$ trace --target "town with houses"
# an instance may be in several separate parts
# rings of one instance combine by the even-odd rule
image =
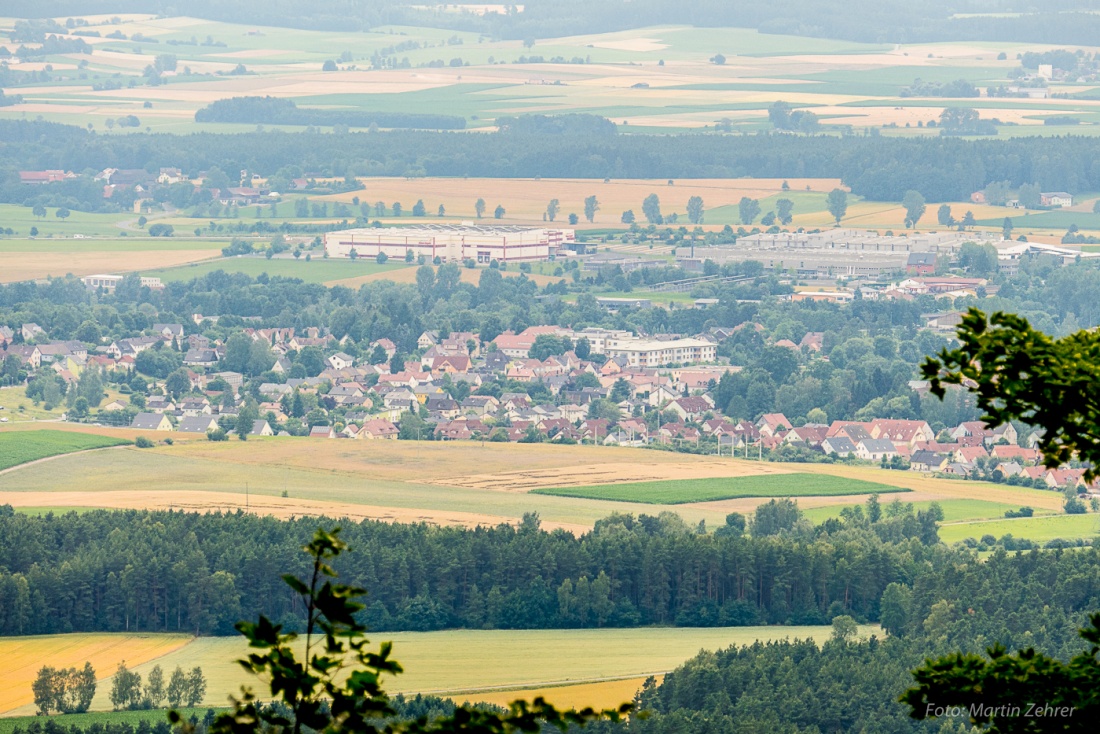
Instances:
[[[94,415],[66,417],[154,432],[200,434],[219,441],[234,433],[250,436],[296,435],[329,440],[415,440],[580,443],[651,448],[772,460],[868,462],[885,467],[959,478],[987,479],[1050,489],[1075,487],[1085,492],[1084,468],[1045,468],[1036,447],[1039,433],[1020,434],[1011,423],[993,430],[973,420],[936,431],[924,420],[879,419],[795,425],[783,413],[765,413],[754,421],[724,414],[712,396],[723,377],[741,370],[717,357],[718,341],[746,325],[689,336],[660,334],[641,338],[630,332],[598,328],[574,330],[554,325],[531,326],[518,333],[504,332],[485,344],[476,333],[426,331],[419,336],[416,353],[397,363],[395,343],[382,338],[357,349],[317,328],[245,328],[235,336],[260,347],[271,363],[256,378],[225,368],[228,343],[209,339],[200,332],[218,319],[195,313],[191,324],[154,324],[146,333],[93,348],[80,341],[54,341],[38,324],[26,323],[17,330],[0,325],[0,364],[14,358],[29,379],[48,370],[74,386],[86,370],[99,370],[125,384],[147,350],[172,350],[181,355],[183,385],[153,378],[145,392],[104,403]],[[896,283],[882,298],[980,287],[985,281],[958,278],[949,289],[944,279],[915,277]],[[810,332],[797,341],[778,339],[774,345],[812,356],[822,350],[822,334]],[[959,324],[961,312],[928,315],[927,328],[950,332]],[[317,375],[309,376],[288,357],[308,350],[321,359]],[[918,394],[929,390],[926,382],[913,380],[909,387]]]

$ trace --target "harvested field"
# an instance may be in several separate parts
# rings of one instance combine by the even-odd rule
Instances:
[[[161,634],[149,634],[135,635],[98,633],[46,636],[12,637],[0,639],[0,658],[5,662],[0,668],[0,715],[23,706],[30,706],[33,714],[33,697],[31,685],[42,665],[66,668],[73,667],[82,668],[85,662],[90,662],[97,672],[97,679],[102,680],[112,676],[119,662],[125,660],[130,667],[137,666],[183,647],[191,638],[185,635]]]
[[[450,477],[447,484],[487,490],[515,492],[524,492],[548,488],[581,487],[588,488],[592,485],[614,483],[635,483],[645,481],[669,481],[713,478],[788,475],[796,471],[793,465],[767,464],[748,462],[681,462],[662,464],[651,464],[639,459],[634,464],[589,464],[539,470],[528,470]]]
[[[500,203],[507,209],[506,217],[540,221],[549,201],[557,198],[561,208],[560,220],[566,220],[570,212],[583,216],[585,197],[596,195],[601,209],[594,224],[618,224],[622,211],[632,209],[640,216],[642,200],[655,192],[661,199],[662,212],[685,214],[688,198],[700,196],[709,210],[722,205],[736,206],[742,197],[763,198],[782,193],[782,179],[677,179],[671,187],[666,180],[616,180],[606,183],[599,179],[486,179],[428,178],[409,180],[390,178],[361,179],[367,192],[352,192],[327,196],[319,199],[349,202],[355,196],[368,200],[413,202],[422,198],[429,211],[443,204],[450,215],[476,219],[474,204],[479,197],[484,199],[490,212]],[[842,185],[838,179],[789,179],[788,184],[793,191],[805,191],[807,186],[814,191],[827,192]]]
[[[209,249],[188,250],[146,251],[138,253],[128,252],[35,253],[23,252],[7,252],[3,254],[4,266],[0,271],[0,282],[8,283],[71,274],[79,276],[101,273],[120,273],[178,266],[214,257],[219,253]]]

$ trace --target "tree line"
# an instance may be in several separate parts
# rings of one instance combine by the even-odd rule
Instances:
[[[460,130],[466,127],[465,117],[450,115],[403,113],[390,113],[374,111],[302,109],[291,100],[268,97],[235,97],[216,101],[195,112],[195,122],[243,123],[279,125],[293,125],[371,127],[450,130]]]
[[[296,166],[317,176],[385,176],[635,178],[839,177],[858,195],[878,201],[900,201],[908,190],[918,191],[930,202],[968,200],[971,194],[994,182],[1006,182],[1013,187],[1039,182],[1045,190],[1087,191],[1100,189],[1100,170],[1088,163],[1100,154],[1100,142],[1093,137],[1073,136],[987,140],[929,137],[746,135],[607,135],[586,124],[583,133],[550,135],[517,131],[478,135],[408,130],[353,133],[286,132],[198,133],[185,136],[136,132],[125,136],[102,136],[77,127],[36,121],[0,120],[0,200],[21,203],[30,195],[49,194],[57,184],[48,184],[30,192],[18,183],[18,169],[60,168],[73,171],[174,166],[193,174],[216,167],[226,170],[248,170],[271,176],[284,166]]]
[[[424,630],[448,628],[541,628],[627,626],[654,624],[689,626],[822,623],[843,612],[865,620],[879,619],[879,598],[890,583],[905,582],[938,557],[935,513],[892,502],[870,520],[871,513],[814,528],[789,501],[765,504],[748,523],[751,535],[744,535],[745,519],[735,515],[720,532],[706,534],[672,514],[608,517],[583,537],[539,530],[537,517],[527,517],[520,527],[464,529],[366,522],[349,524],[344,534],[355,551],[338,564],[343,576],[372,592],[364,619],[372,630]],[[278,572],[300,571],[300,547],[316,520],[280,521],[252,516],[100,511],[38,518],[6,513],[0,521],[0,635],[43,634],[79,631],[185,631],[202,634],[231,634],[235,621],[262,613],[295,629],[303,611],[278,583]]]

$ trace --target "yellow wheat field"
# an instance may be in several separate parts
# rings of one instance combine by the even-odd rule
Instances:
[[[99,681],[113,675],[119,663],[125,661],[130,668],[147,662],[183,647],[191,638],[186,635],[160,634],[138,635],[97,633],[5,638],[0,639],[0,660],[4,661],[0,669],[0,714],[33,702],[31,685],[43,665],[58,668],[81,667],[89,661],[95,669]]]

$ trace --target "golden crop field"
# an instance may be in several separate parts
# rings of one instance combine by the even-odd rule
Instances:
[[[140,635],[96,633],[60,635],[0,638],[0,710],[0,714],[10,714],[13,710],[29,705],[33,710],[33,697],[31,685],[42,666],[49,666],[57,668],[82,667],[86,661],[91,663],[100,681],[113,675],[119,662],[125,661],[129,667],[138,666],[177,650],[185,645],[191,638],[185,635],[161,634],[144,634]],[[100,690],[106,689],[101,683]]]
[[[824,641],[831,633],[830,626],[547,630],[453,630],[420,633],[412,632],[377,633],[371,636],[372,643],[394,642],[393,657],[401,663],[406,673],[384,679],[389,693],[429,693],[463,700],[499,702],[544,695],[564,705],[584,704],[593,696],[593,704],[609,706],[629,700],[646,676],[669,672],[701,650],[714,650],[761,641],[798,638]],[[176,667],[201,667],[208,683],[204,705],[225,705],[230,694],[237,693],[242,684],[249,684],[260,693],[258,682],[234,662],[248,653],[246,641],[240,636],[193,638],[177,635],[117,635],[68,635],[0,639],[0,653],[28,661],[16,677],[0,678],[0,713],[17,716],[33,713],[30,683],[41,664],[82,666],[85,659],[91,659],[102,681],[112,673],[120,659],[144,677],[155,664],[170,673]],[[101,681],[91,709],[110,710],[109,685]],[[94,638],[113,640],[115,653],[95,653]],[[859,631],[865,637],[877,631],[876,626],[862,626]],[[3,698],[7,688],[20,695]]]
[[[367,202],[384,201],[388,207],[396,200],[407,208],[421,198],[431,211],[443,203],[449,217],[461,216],[476,219],[475,203],[479,197],[488,205],[483,223],[493,223],[492,214],[498,204],[504,206],[507,219],[541,221],[550,200],[557,199],[561,207],[557,222],[567,221],[569,213],[576,213],[584,222],[584,199],[595,194],[601,207],[594,220],[595,225],[620,226],[621,212],[631,209],[642,222],[642,202],[648,195],[657,194],[664,214],[677,213],[684,218],[688,200],[694,196],[702,197],[706,207],[736,206],[743,196],[758,199],[783,193],[783,179],[692,179],[676,180],[670,185],[668,180],[630,179],[604,181],[600,179],[548,179],[420,178],[410,180],[395,178],[360,178],[365,190],[321,197],[328,200],[350,202],[353,196]],[[814,191],[826,193],[842,185],[839,179],[788,179],[788,187],[794,191]]]

